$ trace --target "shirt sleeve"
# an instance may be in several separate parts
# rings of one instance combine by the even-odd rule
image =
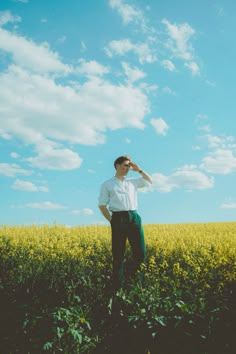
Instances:
[[[108,189],[105,183],[104,183],[101,185],[100,192],[98,200],[98,205],[103,205],[107,206],[109,202],[109,194]]]
[[[148,186],[148,182],[142,177],[138,178],[136,178],[131,181],[134,183],[134,184],[136,188],[143,188]]]

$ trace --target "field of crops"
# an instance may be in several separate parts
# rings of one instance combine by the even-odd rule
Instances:
[[[147,251],[147,262],[143,266],[145,273],[145,287],[141,287],[138,281],[138,274],[133,273],[131,252],[128,243],[125,261],[125,287],[113,297],[111,286],[111,253],[110,230],[109,226],[100,226],[68,227],[59,225],[0,227],[0,353],[7,354],[59,353],[78,354],[102,353],[117,354],[232,354],[236,352],[234,333],[236,314],[235,299],[236,277],[236,223],[205,223],[207,224],[144,225]]]

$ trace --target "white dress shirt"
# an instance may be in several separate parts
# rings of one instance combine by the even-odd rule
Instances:
[[[137,189],[147,186],[147,181],[143,177],[137,178],[126,178],[122,181],[118,178],[114,176],[114,177],[104,182],[101,186],[99,198],[99,205],[109,206],[108,207],[111,212],[119,211],[123,211],[136,210],[138,205],[137,204]]]

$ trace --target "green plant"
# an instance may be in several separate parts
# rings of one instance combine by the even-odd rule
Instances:
[[[59,307],[52,315],[53,317],[53,322],[54,338],[53,338],[44,344],[43,349],[45,351],[49,351],[53,353],[61,352],[65,354],[89,353],[96,345],[98,341],[97,336],[92,335],[90,324],[88,320],[89,309],[82,305],[79,296],[75,296],[73,301],[68,308]]]

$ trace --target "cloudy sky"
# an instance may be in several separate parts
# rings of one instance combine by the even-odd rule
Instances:
[[[153,177],[153,184],[151,189],[139,192],[139,210],[144,223],[166,223],[236,221],[236,92],[235,88],[236,76],[236,45],[235,41],[236,25],[235,17],[236,5],[235,0],[149,0],[145,1],[137,0],[1,0],[0,7],[0,224],[51,224],[82,225],[106,223],[97,207],[100,184],[114,174],[113,161],[120,155],[127,154]],[[138,177],[133,171],[129,176]]]

